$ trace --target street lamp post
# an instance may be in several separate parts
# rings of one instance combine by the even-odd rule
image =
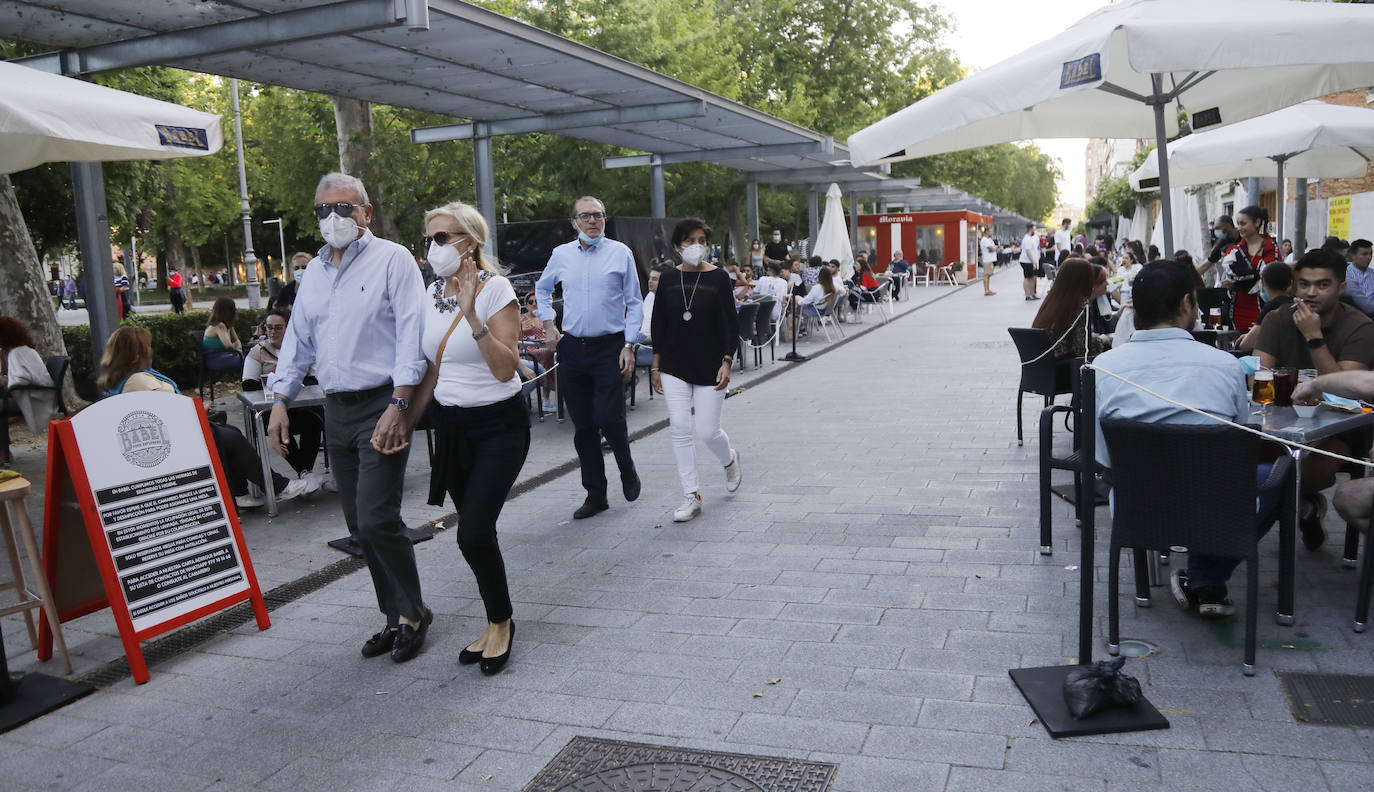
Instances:
[[[277,224],[279,233],[279,240],[281,255],[281,264],[283,272],[283,282],[286,278],[287,270],[285,259],[284,238],[283,226],[284,228],[283,218],[278,218],[264,221],[264,224]]]
[[[244,263],[247,277],[246,288],[249,308],[261,308],[261,299],[260,288],[256,270],[257,260],[253,250],[249,201],[247,192],[243,142],[241,131],[241,114],[237,79],[231,80],[237,150],[237,159],[241,198],[241,216],[245,241]]]

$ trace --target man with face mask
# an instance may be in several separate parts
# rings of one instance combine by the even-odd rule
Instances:
[[[291,308],[296,298],[301,280],[312,257],[309,253],[298,252],[292,255],[292,280],[282,287],[274,301],[269,302],[268,311],[274,307],[281,308]]]
[[[574,513],[574,519],[584,519],[608,509],[606,472],[600,441],[604,437],[617,461],[625,500],[635,501],[642,487],[631,456],[625,417],[622,375],[630,373],[635,365],[634,343],[638,340],[643,322],[639,275],[634,256],[627,246],[605,236],[606,212],[602,201],[586,195],[574,202],[572,224],[579,238],[555,248],[535,287],[537,303],[536,316],[543,321],[548,345],[557,351],[558,389],[575,425],[574,444],[580,463],[582,484],[587,493],[584,503]],[[556,326],[552,289],[562,282],[564,338]]]
[[[399,511],[409,444],[406,415],[412,392],[427,370],[421,347],[423,285],[411,254],[402,245],[376,238],[368,228],[373,210],[361,181],[344,173],[326,174],[315,191],[315,212],[325,245],[307,267],[268,387],[275,397],[268,429],[269,440],[284,457],[291,435],[287,411],[312,363],[325,395],[326,444],[349,533],[360,543],[372,577],[379,608],[386,618],[385,628],[364,642],[361,651],[367,658],[389,653],[393,662],[404,662],[418,653],[434,615],[423,603],[414,552]]]
[[[773,229],[771,238],[764,248],[764,262],[765,266],[770,262],[782,265],[787,261],[790,250],[788,246],[783,240],[782,234],[779,229]]]

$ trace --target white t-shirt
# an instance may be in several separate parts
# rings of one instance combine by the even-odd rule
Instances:
[[[1072,245],[1070,231],[1061,228],[1054,233],[1054,244],[1057,246],[1056,257],[1061,253],[1068,253],[1071,249]]]
[[[995,242],[989,237],[983,237],[980,242],[982,254],[982,263],[987,264],[995,263],[997,258],[997,247]]]
[[[1040,249],[1039,238],[1036,234],[1031,233],[1026,235],[1021,242],[1021,250],[1020,261],[1024,263],[1037,263]]]
[[[465,316],[449,337],[433,396],[441,404],[447,406],[476,407],[498,402],[520,393],[521,383],[517,375],[504,382],[495,379],[472,336],[471,328]],[[458,312],[456,307],[444,313],[436,306],[436,297],[448,304],[457,302],[442,297],[446,281],[440,278],[428,289],[423,303],[424,325],[422,339],[422,349],[427,359],[433,363],[443,337],[453,325]],[[475,311],[483,323],[508,304],[516,302],[514,289],[506,278],[495,274],[487,279],[475,302]]]
[[[778,319],[783,305],[787,299],[788,291],[788,284],[781,278],[776,276],[768,275],[759,279],[755,285],[754,291],[759,294],[772,296],[777,300],[773,306],[773,318]]]
[[[642,303],[643,318],[640,333],[641,341],[649,338],[651,333],[651,327],[652,315],[656,296],[656,292],[650,291],[644,295]]]

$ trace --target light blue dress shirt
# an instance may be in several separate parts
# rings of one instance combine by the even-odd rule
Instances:
[[[556,247],[535,287],[537,305],[536,316],[542,320],[553,320],[556,316],[552,299],[553,288],[560,281],[563,285],[563,309],[562,332],[586,338],[622,333],[627,343],[638,341],[643,322],[639,275],[633,254],[626,245],[602,235],[593,246],[584,249],[578,239]]]
[[[1346,276],[1346,294],[1350,295],[1360,310],[1368,315],[1374,315],[1374,266],[1368,267],[1362,271],[1352,263],[1347,265]]]
[[[1238,423],[1249,421],[1249,405],[1245,373],[1239,361],[1230,354],[1195,340],[1189,332],[1178,328],[1136,330],[1128,343],[1105,352],[1095,358],[1094,364],[1181,403]],[[1117,418],[1149,422],[1193,424],[1210,423],[1207,419],[1157,398],[1102,372],[1096,372],[1096,457],[1101,464],[1110,468],[1110,459],[1100,425],[1101,418]]]
[[[428,365],[421,349],[423,282],[413,256],[401,245],[375,237],[368,229],[345,250],[339,267],[333,265],[331,248],[324,246],[309,264],[300,286],[278,359],[278,366],[268,382],[268,389],[291,399],[299,392],[304,375],[314,363],[316,376],[326,393],[357,391],[380,387],[389,380],[395,386],[418,385]]]

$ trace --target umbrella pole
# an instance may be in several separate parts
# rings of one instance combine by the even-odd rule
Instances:
[[[1157,155],[1159,175],[1159,185],[1161,196],[1161,217],[1164,229],[1163,240],[1164,246],[1163,253],[1164,257],[1172,257],[1174,249],[1173,227],[1166,134],[1165,113],[1167,101],[1162,93],[1163,78],[1158,74],[1151,74],[1153,93],[1149,100],[1153,107],[1157,145]]]
[[[1283,238],[1284,228],[1285,196],[1284,168],[1286,157],[1276,157],[1277,169],[1276,210],[1276,239],[1280,245]]]

